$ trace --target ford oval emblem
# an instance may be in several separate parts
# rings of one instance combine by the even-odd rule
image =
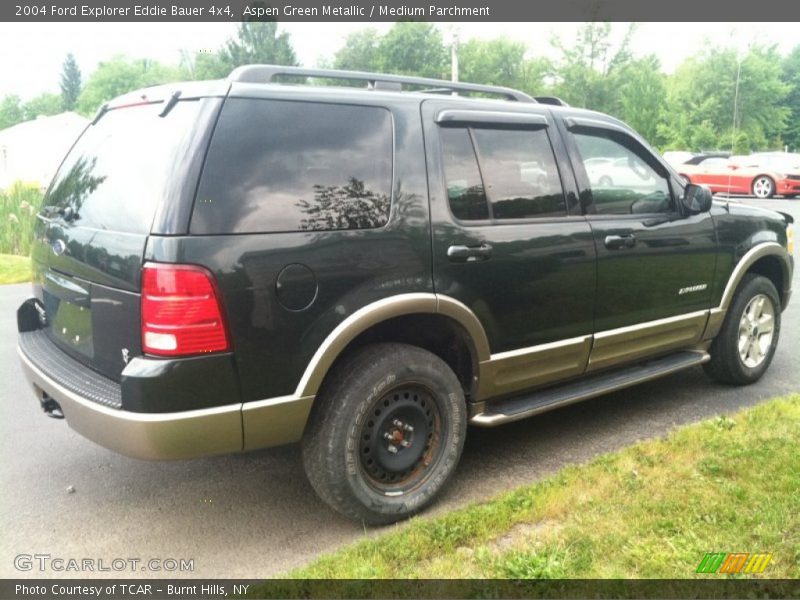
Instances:
[[[61,255],[65,252],[67,247],[65,242],[61,239],[58,239],[51,242],[51,249],[55,255]]]

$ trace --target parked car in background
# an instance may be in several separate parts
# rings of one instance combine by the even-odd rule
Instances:
[[[782,156],[765,154],[725,158],[717,156],[696,157],[676,168],[679,174],[690,183],[708,185],[714,193],[721,193],[751,195],[763,199],[771,198],[776,194],[788,198],[793,198],[800,194],[800,163]]]
[[[624,187],[634,189],[652,188],[653,179],[643,162],[634,156],[624,156],[622,157],[600,157],[588,159],[584,162],[591,184],[598,187]]]
[[[667,151],[663,153],[662,152],[662,156],[673,168],[677,168],[679,165],[683,164],[695,156],[695,153],[687,151]]]

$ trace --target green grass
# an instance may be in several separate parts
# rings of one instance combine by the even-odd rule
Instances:
[[[31,269],[31,263],[29,257],[4,254],[0,254],[0,284],[20,283],[30,281],[32,276]]]
[[[29,255],[37,213],[41,205],[43,194],[37,185],[16,182],[5,190],[0,190],[0,254]]]
[[[640,578],[721,577],[694,574],[705,552],[771,552],[775,555],[762,577],[800,578],[800,394],[792,394],[730,416],[717,418],[675,430],[664,439],[648,441],[597,458],[585,465],[568,467],[543,481],[508,492],[489,502],[471,505],[438,518],[416,518],[377,537],[364,539],[286,575],[291,578]]]

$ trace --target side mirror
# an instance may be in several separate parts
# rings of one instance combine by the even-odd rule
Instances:
[[[709,211],[712,205],[713,195],[709,187],[688,183],[684,189],[684,194],[681,200],[682,204],[689,214],[697,214]]]

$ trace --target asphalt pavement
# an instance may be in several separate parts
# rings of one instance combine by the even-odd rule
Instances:
[[[300,565],[343,544],[387,529],[368,530],[334,513],[318,500],[303,474],[299,448],[292,446],[244,454],[177,462],[145,462],[120,456],[96,445],[73,432],[65,423],[44,417],[26,383],[17,361],[15,309],[30,291],[27,285],[0,286],[0,482],[0,577],[268,577]],[[428,514],[441,513],[537,480],[563,466],[578,463],[645,438],[662,436],[677,426],[750,406],[777,395],[799,390],[800,291],[783,315],[781,342],[770,369],[759,383],[740,389],[714,383],[698,368],[496,429],[471,429],[455,479]],[[39,559],[30,560],[32,570],[19,571],[29,564],[24,555],[50,555],[44,562],[59,558],[63,569],[91,559],[95,572],[39,570]],[[130,559],[162,561],[162,569],[177,566],[168,560],[192,559],[194,571],[148,571],[146,562],[139,562],[132,574]],[[800,222],[800,201],[752,201],[791,214]],[[800,289],[796,273],[794,288]]]

